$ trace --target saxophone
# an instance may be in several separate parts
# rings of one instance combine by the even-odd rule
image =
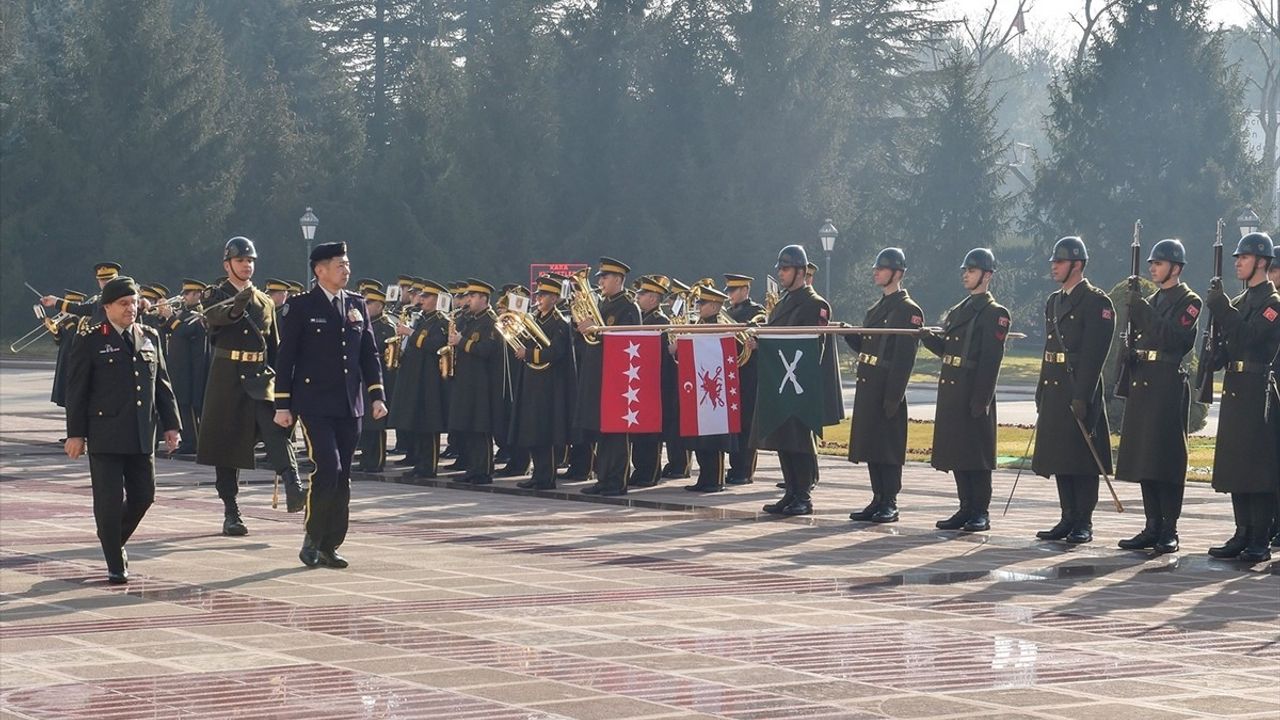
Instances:
[[[449,379],[454,376],[455,364],[455,347],[447,344],[437,351],[439,368],[440,374],[443,379]],[[461,311],[461,307],[448,314],[448,322],[446,332],[447,338],[457,331],[456,314]]]
[[[384,365],[387,370],[397,370],[403,357],[403,338],[398,334],[393,334],[392,336],[384,340]],[[397,325],[411,326],[416,319],[410,311],[411,306],[405,305],[399,309]]]

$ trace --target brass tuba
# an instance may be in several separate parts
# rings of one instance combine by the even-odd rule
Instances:
[[[537,322],[527,313],[509,310],[501,313],[496,317],[495,328],[506,344],[513,350],[524,348],[526,341],[531,341],[543,349],[549,347],[550,341]]]
[[[574,273],[571,279],[573,286],[573,292],[570,298],[570,313],[576,326],[586,320],[590,324],[597,327],[603,327],[605,323],[600,313],[595,293],[587,279],[589,268],[584,268]],[[599,334],[594,332],[583,335],[591,343],[598,342]]]

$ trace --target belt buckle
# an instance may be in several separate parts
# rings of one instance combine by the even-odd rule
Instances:
[[[234,361],[239,361],[241,357],[241,350],[231,350],[230,353],[230,359]]]
[[[1243,372],[1245,363],[1242,361],[1232,361],[1227,367],[1233,372]]]

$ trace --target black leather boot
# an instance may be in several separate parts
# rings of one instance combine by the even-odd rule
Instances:
[[[1244,526],[1237,526],[1234,535],[1221,546],[1212,547],[1208,550],[1208,554],[1212,557],[1222,559],[1231,559],[1235,558],[1245,549],[1248,544],[1248,528]]]
[[[1237,559],[1242,562],[1255,563],[1265,562],[1271,559],[1270,546],[1270,526],[1266,525],[1250,526],[1245,548],[1238,554]]]
[[[1074,517],[1074,493],[1069,481],[1065,481],[1060,478],[1055,478],[1060,503],[1061,517],[1058,523],[1050,529],[1037,532],[1036,537],[1043,540],[1062,540],[1070,533]]]

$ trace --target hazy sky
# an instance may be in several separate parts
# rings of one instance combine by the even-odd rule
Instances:
[[[1069,15],[1074,12],[1078,13],[1084,6],[1084,0],[1030,0],[1030,9],[1025,16],[1028,31],[1037,35],[1047,33],[1057,35],[1060,31],[1074,36],[1079,30],[1070,22]],[[1209,18],[1212,23],[1244,24],[1250,15],[1243,0],[1210,0]],[[947,0],[948,9],[944,11],[948,17],[959,18],[966,15],[976,19],[982,18],[990,7],[992,0]],[[998,25],[1005,28],[1012,21],[1018,0],[998,0],[996,15]],[[1104,0],[1094,0],[1094,6],[1104,4]]]

